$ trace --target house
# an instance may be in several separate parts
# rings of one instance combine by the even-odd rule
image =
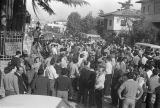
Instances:
[[[154,27],[158,29],[160,29],[160,0],[139,0],[141,1],[137,1],[137,3],[141,3],[142,4],[141,9],[142,14],[144,17],[144,27],[146,28],[150,27]]]
[[[60,33],[64,34],[64,33],[66,29],[66,27],[67,21],[55,21],[51,23],[46,24],[48,25],[47,26],[51,27],[55,33]]]
[[[134,21],[140,18],[140,16],[141,12],[139,10],[131,9],[122,9],[120,10],[119,8],[119,10],[109,13],[107,13],[103,15],[100,16],[104,18],[104,27],[106,31],[113,31],[118,32],[122,30],[127,30],[127,31],[131,29],[133,22]]]

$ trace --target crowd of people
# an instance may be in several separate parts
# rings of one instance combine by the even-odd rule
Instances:
[[[60,41],[52,43],[48,46],[50,50],[49,56],[45,58],[39,54],[33,54],[37,51],[32,51],[31,55],[23,54],[19,51],[17,51],[15,56],[11,60],[8,65],[4,70],[4,72],[0,72],[0,97],[2,98],[9,95],[26,94],[40,95],[55,96],[62,98],[67,101],[69,100],[73,100],[84,105],[86,107],[90,107],[95,106],[98,108],[102,108],[105,98],[111,98],[111,102],[110,104],[118,108],[160,108],[160,80],[159,76],[160,62],[160,52],[149,48],[131,47],[123,45],[111,44],[104,43],[103,41],[97,41],[90,43],[82,42],[84,41],[62,40],[60,38]]]

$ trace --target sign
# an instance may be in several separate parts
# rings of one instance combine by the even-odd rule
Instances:
[[[17,50],[22,51],[22,42],[6,42],[5,45],[5,51],[6,55],[11,56],[16,55],[16,51],[19,51]]]

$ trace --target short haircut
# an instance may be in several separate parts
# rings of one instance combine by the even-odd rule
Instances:
[[[159,73],[159,69],[155,68],[157,69],[153,69],[153,75],[158,75]]]
[[[8,66],[4,68],[4,73],[7,74],[11,72],[16,66],[11,64],[9,65]]]
[[[134,73],[132,72],[131,72],[127,73],[128,80],[129,79],[134,79]]]
[[[36,57],[34,60],[35,63],[38,58],[40,61],[40,57]]]
[[[16,51],[16,55],[18,55],[22,53],[20,51]]]
[[[44,74],[44,70],[42,65],[41,65],[38,70],[37,76],[38,75],[43,75]]]
[[[84,63],[85,67],[86,66],[90,63],[89,62],[85,60]]]
[[[67,75],[69,72],[70,71],[66,68],[62,68],[61,76],[62,75]]]
[[[111,56],[107,56],[106,59],[107,61],[111,61]]]
[[[55,64],[56,61],[54,57],[53,57],[50,62],[50,66],[51,65]]]
[[[61,57],[58,57],[57,59],[57,63],[60,63],[61,61]]]
[[[85,56],[82,54],[80,54],[80,58],[83,58]]]
[[[95,64],[93,63],[91,63],[90,66],[91,69],[95,69]]]
[[[78,59],[77,58],[73,58],[73,63],[77,63],[78,61]]]

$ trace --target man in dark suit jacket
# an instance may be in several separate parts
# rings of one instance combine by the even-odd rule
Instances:
[[[19,94],[25,94],[27,92],[27,88],[23,78],[22,76],[24,69],[23,71],[23,67],[19,66],[18,68],[17,66],[17,72],[15,72],[15,74],[18,78],[19,92]]]
[[[92,70],[91,72],[88,66],[88,61],[85,61],[84,64],[84,68],[80,71],[79,84],[79,89],[78,98],[78,102],[81,102],[81,98],[83,99],[82,102],[83,100],[82,104],[83,102],[86,106],[87,104],[87,100],[89,89],[89,85],[90,79],[92,72]]]
[[[11,64],[17,67],[20,66],[21,61],[20,56],[21,56],[21,52],[20,51],[16,51],[16,55],[12,57],[11,62]]]

